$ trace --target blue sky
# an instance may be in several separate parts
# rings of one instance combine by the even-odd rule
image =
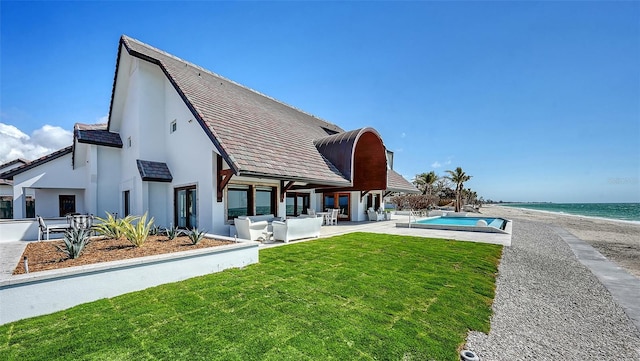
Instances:
[[[108,114],[119,36],[126,34],[350,130],[370,125],[380,132],[387,147],[395,152],[395,169],[409,179],[416,174],[433,170],[439,175],[458,166],[474,177],[466,185],[488,200],[583,202],[640,202],[640,2],[14,2],[0,1],[0,144],[0,162],[17,153],[28,157],[70,143],[69,133],[75,122],[95,123]]]

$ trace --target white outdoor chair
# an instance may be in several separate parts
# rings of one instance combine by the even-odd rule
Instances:
[[[315,218],[316,214],[316,213],[314,209],[310,208],[307,209],[307,214],[310,216],[314,216]]]
[[[46,236],[48,242],[50,239],[50,233],[64,233],[68,230],[72,228],[71,224],[68,223],[64,224],[54,224],[46,225],[42,217],[37,216],[39,226],[38,235],[38,241],[42,241],[42,237],[46,232]]]
[[[340,209],[330,209],[330,211],[327,215],[326,222],[324,222],[328,225],[337,225],[338,213],[339,215]]]

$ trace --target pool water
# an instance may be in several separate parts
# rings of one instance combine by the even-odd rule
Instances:
[[[435,218],[431,218],[418,221],[416,223],[420,224],[437,225],[459,226],[463,226],[476,227],[478,220],[484,220],[488,226],[500,229],[503,229],[504,227],[505,220],[500,218],[476,217],[437,217]]]

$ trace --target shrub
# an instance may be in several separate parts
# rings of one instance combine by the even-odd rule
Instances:
[[[155,225],[154,226],[150,228],[149,235],[152,236],[156,236],[161,234],[165,232],[164,231],[161,226]]]
[[[70,259],[74,259],[78,258],[86,245],[90,243],[89,239],[90,231],[86,229],[79,229],[73,228],[65,232],[64,237],[64,248],[56,245],[56,248],[60,251],[66,254]]]
[[[93,228],[100,234],[110,238],[116,239],[120,239],[123,235],[123,231],[126,226],[124,224],[129,224],[135,220],[135,217],[130,215],[124,218],[120,219],[115,218],[111,214],[107,212],[107,219],[103,218],[95,217],[100,223]]]
[[[183,233],[179,228],[174,226],[165,230],[165,233],[168,238],[168,240],[172,240],[179,236]]]
[[[207,231],[200,231],[199,232],[197,228],[194,228],[187,234],[189,239],[193,245],[197,245],[203,238],[206,232]]]
[[[137,219],[138,220],[136,224],[133,224],[133,222],[126,222],[122,224],[122,233],[134,246],[138,247],[142,246],[148,237],[149,233],[154,221],[153,216],[147,223],[147,214],[145,211],[145,214]]]

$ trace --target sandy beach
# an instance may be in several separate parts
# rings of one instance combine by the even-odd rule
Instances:
[[[491,205],[486,205],[481,208],[481,213],[490,216],[502,217],[516,221],[520,219],[556,225],[565,229],[584,241],[590,244],[606,257],[640,279],[640,224],[622,221],[608,220],[590,217],[568,215],[548,212]]]

